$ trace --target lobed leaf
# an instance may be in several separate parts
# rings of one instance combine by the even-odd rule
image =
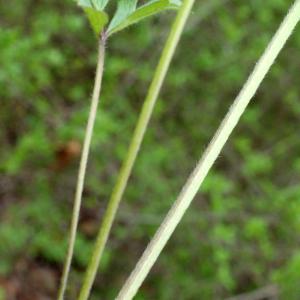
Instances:
[[[103,11],[98,11],[92,8],[86,7],[87,8],[83,8],[87,16],[91,26],[97,36],[99,35],[101,31],[107,23],[109,19],[108,20],[108,15]]]
[[[108,34],[110,35],[127,27],[135,23],[137,23],[146,18],[166,10],[173,9],[177,9],[181,6],[181,1],[179,0],[153,0],[144,5],[141,6],[130,14],[129,14],[122,20],[118,22],[111,22],[111,23],[108,29]]]
[[[96,34],[98,36],[103,28],[107,24],[109,19],[107,14],[103,11],[108,2],[108,0],[78,0],[78,5],[82,7],[86,14],[92,28]]]
[[[108,29],[108,33],[110,31],[112,31],[117,27],[123,22],[127,19],[127,17],[131,15],[136,9],[137,4],[137,0],[119,0],[118,3],[117,9],[115,14],[109,25]]]
[[[98,11],[103,11],[107,4],[109,0],[78,0],[78,5],[83,7],[87,7],[96,9]]]

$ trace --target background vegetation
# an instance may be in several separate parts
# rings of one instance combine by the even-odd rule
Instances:
[[[71,0],[12,1],[0,4],[0,95],[1,99],[0,122],[0,219],[0,299],[54,299],[65,253],[79,155],[88,111],[96,57],[96,42],[84,16]],[[273,284],[279,286],[280,299],[300,299],[300,217],[300,143],[298,126],[300,117],[299,86],[299,59],[300,36],[296,31],[251,105],[187,214],[138,295],[136,299],[222,299]],[[127,276],[168,209],[238,91],[290,5],[288,0],[245,1],[237,0],[198,0],[163,90],[117,219],[91,299],[112,299]],[[80,223],[80,230],[68,293],[69,299],[75,299],[91,250],[96,231],[128,143],[173,14],[166,13],[112,38],[109,44],[101,106],[101,118],[97,119]]]

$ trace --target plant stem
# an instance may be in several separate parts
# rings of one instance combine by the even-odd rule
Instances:
[[[300,18],[300,0],[297,0],[292,7],[264,53],[256,65],[253,72],[238,95],[206,150],[200,161],[190,176],[178,197],[154,236],[148,245],[133,271],[117,296],[116,300],[131,300],[135,295],[172,234],[182,218],[185,212],[191,203],[207,174],[220,153],[222,149],[246,108],[248,104],[255,94],[258,88],[294,29]]]
[[[58,295],[58,300],[63,300],[66,288],[71,265],[73,255],[80,212],[84,182],[86,172],[87,164],[91,142],[96,116],[98,106],[102,83],[103,72],[104,68],[105,50],[105,42],[106,38],[103,34],[99,40],[98,57],[96,73],[91,103],[90,111],[87,124],[81,157],[79,169],[76,189],[73,210],[70,230],[69,239],[68,249],[62,276],[61,283]]]
[[[178,12],[163,50],[151,84],[135,129],[127,154],[126,158],[122,166],[112,193],[97,237],[93,254],[86,273],[81,291],[79,296],[79,300],[87,300],[89,296],[99,265],[114,219],[121,200],[123,195],[130,175],[138,153],[147,127],[154,107],[171,61],[174,54],[194,0],[185,0]]]

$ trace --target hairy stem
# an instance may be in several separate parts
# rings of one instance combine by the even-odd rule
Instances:
[[[195,196],[202,183],[222,149],[246,108],[248,104],[255,94],[258,88],[281,50],[294,29],[300,18],[300,0],[297,0],[291,8],[289,12],[261,58],[256,65],[253,72],[245,84],[238,96],[235,100],[205,152],[195,169],[190,176],[184,187],[156,233],[144,252],[133,271],[117,296],[116,300],[131,300],[135,295],[172,234]]]
[[[81,206],[83,189],[86,172],[87,164],[91,142],[96,116],[99,100],[101,89],[104,65],[105,51],[105,39],[104,34],[99,40],[98,57],[96,74],[92,97],[90,111],[87,124],[81,157],[79,169],[76,189],[73,210],[70,230],[69,237],[69,241],[68,248],[59,291],[58,296],[58,300],[63,300],[66,288],[71,265],[74,249],[79,218],[80,210]]]
[[[98,268],[113,222],[120,202],[123,195],[130,175],[139,150],[146,130],[154,107],[167,72],[171,61],[175,51],[194,0],[185,0],[183,4],[179,10],[166,42],[152,81],[134,132],[127,155],[121,168],[117,181],[110,198],[108,204],[96,241],[94,250],[86,273],[81,291],[79,296],[79,300],[87,300],[89,296]]]

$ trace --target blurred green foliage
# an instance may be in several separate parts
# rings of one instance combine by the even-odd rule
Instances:
[[[265,81],[187,214],[136,299],[221,299],[274,283],[280,286],[281,299],[299,300],[300,264],[299,240],[300,220],[300,143],[298,126],[300,117],[299,60],[300,35],[297,30]],[[0,274],[4,277],[10,277],[20,256],[32,261],[41,261],[60,272],[65,253],[79,155],[68,149],[72,143],[80,143],[83,137],[88,110],[96,57],[96,42],[84,16],[72,1],[19,1],[13,0],[1,5],[0,52],[0,93],[1,185]],[[112,299],[167,211],[238,91],[290,5],[289,0],[228,0],[202,1],[197,2],[159,101],[115,225],[94,290],[93,299]],[[101,108],[101,117],[97,118],[84,197],[84,202],[69,294],[74,295],[88,260],[96,230],[130,139],[131,134],[173,14],[165,14],[125,31],[109,41]]]

